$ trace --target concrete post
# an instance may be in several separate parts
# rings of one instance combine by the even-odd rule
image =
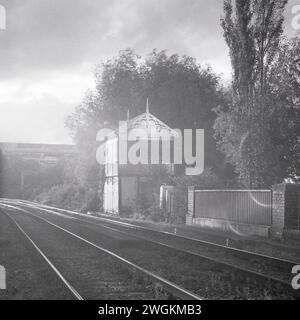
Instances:
[[[188,189],[188,200],[187,198],[188,206],[188,212],[186,216],[186,224],[188,225],[192,225],[193,221],[193,219],[195,211],[195,186],[189,186]]]

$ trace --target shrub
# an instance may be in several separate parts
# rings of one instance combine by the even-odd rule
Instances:
[[[99,198],[98,192],[91,188],[83,188],[81,185],[71,184],[66,184],[54,186],[50,190],[42,192],[33,199],[36,201],[45,204],[59,207],[67,209],[85,211],[98,211],[101,207],[100,196]]]
[[[140,214],[140,216],[144,218],[146,220],[150,220],[154,222],[164,222],[165,220],[165,218],[163,210],[156,205],[154,205],[144,209],[141,209]]]

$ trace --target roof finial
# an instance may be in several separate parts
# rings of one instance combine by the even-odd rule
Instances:
[[[149,100],[147,97],[146,108],[146,113],[149,113]]]
[[[130,116],[130,110],[128,108],[127,113],[127,122],[129,122]]]

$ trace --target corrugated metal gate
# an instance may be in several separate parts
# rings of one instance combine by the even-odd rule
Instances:
[[[272,224],[272,195],[270,190],[194,190],[194,212],[193,216],[196,218],[198,217],[216,219],[220,219],[243,223],[268,226]]]

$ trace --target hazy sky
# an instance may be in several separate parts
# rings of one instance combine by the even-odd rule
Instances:
[[[0,0],[0,4],[6,8],[7,20],[6,30],[0,30],[0,141],[21,142],[64,143],[71,142],[64,124],[64,118],[73,111],[74,107],[79,104],[82,97],[88,88],[93,88],[93,68],[95,64],[115,55],[121,50],[130,47],[136,50],[139,54],[144,55],[156,48],[160,50],[167,49],[169,53],[187,54],[196,58],[199,63],[211,65],[212,69],[226,80],[230,78],[231,71],[227,48],[222,36],[222,31],[219,23],[222,12],[223,0],[66,0]],[[290,0],[286,13],[286,32],[290,35],[295,33],[291,26],[291,7],[300,1]]]

